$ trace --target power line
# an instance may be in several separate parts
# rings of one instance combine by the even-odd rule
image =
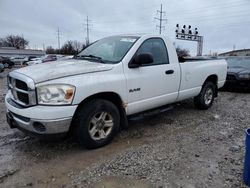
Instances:
[[[197,20],[201,21],[205,21],[208,19],[214,19],[218,20],[225,19],[231,19],[232,17],[234,18],[242,16],[242,18],[246,18],[244,17],[249,16],[249,11],[245,11],[239,10],[241,11],[236,11],[230,12],[230,15],[220,14],[206,15],[199,15],[183,16],[185,13],[178,15],[171,16],[171,14],[169,14],[171,18],[174,18],[171,20],[178,21],[197,21]],[[140,21],[134,21],[134,22],[126,20],[121,20],[105,21],[106,20],[98,22],[94,22],[99,25],[104,25],[104,23],[118,23],[122,22],[122,24],[129,24],[127,23],[140,24],[153,23],[153,21],[146,20]],[[191,13],[194,14],[195,14],[195,12]],[[155,18],[158,19],[159,21],[159,18]]]
[[[235,11],[230,10],[230,12],[226,12],[220,13],[222,12],[218,12],[211,14],[212,13],[208,14],[198,14],[198,13],[191,15],[179,14],[171,16],[171,13],[170,15],[169,13],[170,17],[177,18],[175,17],[180,18],[189,18],[193,19],[194,18],[211,17],[217,17],[221,18],[226,17],[227,19],[227,17],[244,16],[248,16],[250,15],[248,10],[244,10],[245,9],[241,10],[233,10]]]
[[[137,19],[139,18],[143,19],[143,21],[135,20],[130,21],[132,20],[120,20],[106,21],[107,20],[101,21],[95,21],[94,23],[98,25],[104,25],[111,24],[115,24],[119,23],[120,24],[124,24],[124,25],[129,23],[132,24],[143,24],[150,23],[154,23],[154,20],[145,20],[145,17],[137,17]]]
[[[179,18],[175,19],[175,18],[171,21],[178,22],[192,22],[192,23],[208,21],[216,21],[217,23],[222,22],[224,23],[228,21],[237,20],[246,18],[247,14],[237,14],[233,15],[223,16],[223,17],[219,15],[211,15],[207,16],[193,17]]]
[[[163,19],[163,14],[167,14],[166,13],[165,11],[162,11],[162,3],[161,6],[160,10],[157,10],[157,13],[159,13],[160,18],[155,17],[156,20],[159,20],[159,25],[155,26],[159,28],[159,34],[161,34],[163,28],[165,28],[165,26],[162,26],[162,21],[167,21],[167,19]]]
[[[242,6],[246,5],[246,2],[238,1],[234,1],[229,4],[219,3],[214,3],[211,5],[201,7],[197,10],[193,11],[179,11],[181,16],[178,16],[178,11],[176,12],[175,10],[174,14],[175,16],[173,17],[175,22],[184,21],[202,21],[202,22],[208,19],[216,19],[217,21],[217,16],[220,20],[222,18],[226,19],[230,19],[230,17],[236,17],[234,18],[241,16],[248,16],[246,10],[242,11],[243,10],[234,11],[230,11],[230,15],[221,17],[222,16],[217,14],[211,15],[199,15],[199,17],[195,16],[199,13],[203,13],[206,12],[210,9],[213,8],[213,10],[217,8],[221,9],[221,8],[225,9],[235,7]],[[130,23],[141,24],[145,24],[150,23],[150,21],[146,21],[144,17],[144,21],[139,21],[139,20],[132,22],[133,21],[123,20],[107,20],[97,21],[93,22],[96,23],[98,25],[103,25],[107,23],[120,23],[125,24]],[[166,12],[159,11],[157,12],[162,12],[163,15]],[[160,18],[155,18],[158,20],[160,20]],[[237,15],[232,15],[232,13],[236,14]],[[162,30],[164,27],[161,25]],[[157,26],[157,28],[160,27],[160,26]],[[236,13],[240,13],[240,15],[238,14]]]
[[[228,10],[231,12],[232,8],[237,8],[246,7],[246,9],[248,4],[249,6],[249,2],[238,2],[240,3],[235,2],[233,3],[228,3],[226,4],[224,3],[220,5],[214,4],[208,6],[198,7],[197,6],[195,10],[186,10],[188,9],[183,10],[179,10],[171,12],[168,13],[170,14],[179,15],[194,14],[199,13],[203,13],[208,11],[211,10],[215,11]]]
[[[90,27],[91,25],[90,24],[91,20],[89,20],[88,15],[85,21],[86,21],[85,27],[86,25],[86,30],[87,34],[86,39],[86,45],[89,45],[90,40],[89,39]]]

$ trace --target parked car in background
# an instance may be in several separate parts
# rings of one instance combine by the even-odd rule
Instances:
[[[31,59],[30,61],[24,63],[24,65],[28,66],[42,63],[42,57],[38,58]]]
[[[12,57],[9,59],[13,62],[14,62],[15,65],[22,65],[29,60],[29,57],[25,56],[20,56],[16,57]]]
[[[47,55],[42,61],[43,63],[52,61],[56,61],[57,60],[57,56],[55,55]]]
[[[28,66],[29,66],[43,63],[52,61],[56,61],[57,60],[57,56],[55,55],[46,55],[39,58],[35,58],[30,61],[23,63]]]
[[[64,55],[66,56],[58,57],[57,56],[57,60],[64,60],[73,59],[74,56],[72,55]]]
[[[36,56],[29,56],[28,59],[28,61],[30,61],[36,58],[39,58]]]
[[[14,62],[9,59],[10,58],[4,57],[0,57],[0,63],[2,63],[3,64],[5,68],[11,68],[15,65]]]
[[[228,68],[226,82],[224,88],[237,88],[250,89],[250,57],[246,56],[240,56],[242,57],[236,56],[231,56],[225,58],[228,64]]]
[[[1,62],[0,65],[0,73],[4,71],[4,66]]]

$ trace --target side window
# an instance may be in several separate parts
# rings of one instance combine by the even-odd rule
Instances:
[[[162,39],[158,38],[153,38],[145,41],[139,48],[137,52],[137,54],[146,53],[150,53],[153,57],[153,63],[148,65],[168,64],[169,64],[169,62],[167,50],[165,45]]]

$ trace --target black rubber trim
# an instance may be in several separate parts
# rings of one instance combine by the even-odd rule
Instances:
[[[19,109],[23,109],[28,108],[33,106],[35,105],[29,106],[25,107],[27,106],[23,106],[19,104],[10,98],[8,98],[7,101],[9,104]]]
[[[63,138],[67,135],[67,132],[63,133],[49,134],[41,134],[34,132],[32,132],[22,128],[23,127],[19,127],[18,124],[16,128],[28,135],[32,137],[34,137],[44,140],[51,140]]]
[[[12,115],[10,116],[13,116],[25,122],[30,122],[30,118],[19,115],[14,113],[10,111],[8,112]]]

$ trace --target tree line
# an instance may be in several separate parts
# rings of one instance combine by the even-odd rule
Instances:
[[[56,49],[51,46],[48,46],[46,49],[46,53],[49,54],[59,54],[70,55],[74,55],[76,54],[86,47],[85,44],[82,43],[78,41],[74,41],[68,40],[70,41],[66,41],[60,49]]]
[[[57,54],[70,55],[74,55],[81,51],[84,47],[85,49],[85,44],[82,43],[78,41],[73,41],[69,40],[64,43],[60,49],[53,48],[52,46],[48,46],[45,51],[46,51],[47,54]],[[0,38],[0,47],[12,47],[18,49],[25,49],[28,47],[29,41],[22,36],[16,35],[9,35],[3,38]]]
[[[190,53],[188,49],[182,48],[178,46],[176,48],[177,56],[180,57],[189,57],[190,55]]]
[[[0,47],[13,47],[19,49],[24,49],[28,46],[29,42],[29,41],[25,39],[21,36],[17,35],[9,35],[3,38],[0,38]]]
[[[57,54],[70,55],[74,55],[76,54],[86,47],[86,45],[85,44],[75,40],[74,41],[70,40],[68,41],[66,41],[60,49],[53,48],[52,46],[48,46],[46,49],[46,53],[49,54]],[[19,49],[24,49],[28,46],[29,42],[29,41],[22,36],[16,35],[9,35],[3,38],[0,38],[0,47],[13,47]],[[188,49],[184,49],[178,46],[176,49],[177,53],[177,54],[179,57],[183,57],[190,56],[189,50]]]

